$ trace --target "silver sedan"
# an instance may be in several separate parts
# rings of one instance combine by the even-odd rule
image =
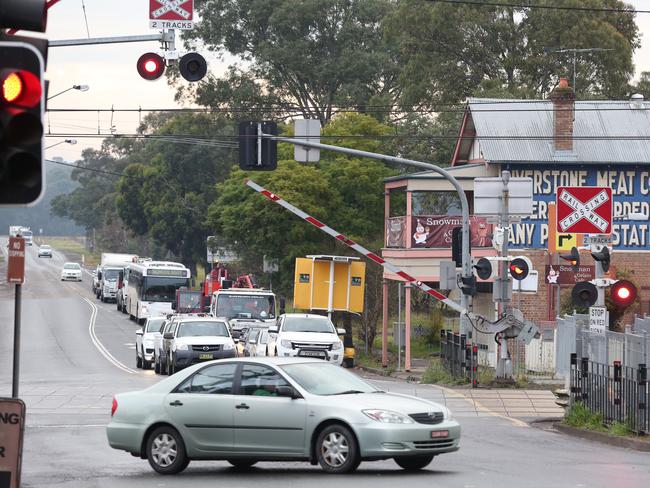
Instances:
[[[362,461],[393,458],[400,467],[407,470],[423,469],[436,455],[459,450],[460,427],[444,406],[420,398],[385,392],[339,366],[315,359],[276,358],[236,358],[199,364],[186,369],[143,391],[119,394],[113,399],[112,418],[106,430],[110,446],[147,459],[154,470],[162,474],[175,474],[185,469],[191,460],[225,460],[239,468],[247,468],[259,461],[308,461],[331,473],[353,472]]]

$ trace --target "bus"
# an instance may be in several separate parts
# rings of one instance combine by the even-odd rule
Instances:
[[[161,261],[143,261],[129,264],[129,275],[126,306],[130,319],[142,323],[150,316],[157,316],[162,314],[173,313],[176,297],[176,292],[180,287],[190,287],[190,270],[180,263]]]

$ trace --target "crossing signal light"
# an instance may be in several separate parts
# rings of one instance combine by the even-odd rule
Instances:
[[[580,307],[586,308],[592,306],[596,303],[597,299],[598,293],[596,286],[589,282],[584,281],[578,283],[573,287],[572,292],[572,299],[575,304]]]
[[[578,249],[572,246],[570,254],[561,254],[560,257],[570,263],[574,272],[578,272],[580,265],[580,257]]]
[[[477,275],[480,279],[485,280],[489,279],[492,275],[493,270],[491,262],[486,258],[480,258],[474,266]]]
[[[277,123],[270,121],[257,122],[255,121],[244,121],[239,123],[239,165],[242,170],[247,171],[268,171],[277,169],[277,141],[266,137],[261,137],[262,134],[274,135],[278,135],[278,130]],[[258,131],[261,130],[261,134]]]
[[[203,56],[197,53],[188,53],[181,57],[179,64],[179,69],[182,77],[188,81],[193,82],[201,80],[207,72],[207,63]]]
[[[22,42],[0,42],[0,204],[13,205],[22,205],[36,202],[43,190],[43,174],[42,167],[43,155],[43,59],[37,48]]]
[[[619,280],[610,288],[610,297],[613,303],[620,308],[628,307],[630,305],[636,300],[637,294],[637,287],[631,282],[627,280]]]
[[[608,246],[603,246],[599,252],[595,252],[591,253],[592,257],[601,264],[603,272],[608,272],[610,264],[611,258]]]
[[[165,60],[159,55],[153,52],[149,52],[141,55],[137,62],[137,70],[140,76],[144,79],[150,81],[156,80],[162,76],[165,70]]]
[[[509,265],[509,271],[512,278],[518,281],[524,280],[528,276],[530,269],[528,262],[522,257],[519,257],[512,260]]]

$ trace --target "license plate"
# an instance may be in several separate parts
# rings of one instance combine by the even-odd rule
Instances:
[[[213,359],[213,354],[199,354],[199,358],[200,360],[204,360]]]
[[[317,351],[303,350],[305,351],[300,351],[299,354],[301,356],[313,357],[317,357],[321,358],[325,357],[325,352],[323,351]]]
[[[449,436],[449,431],[447,430],[443,430],[441,431],[431,431],[431,438],[445,438]]]

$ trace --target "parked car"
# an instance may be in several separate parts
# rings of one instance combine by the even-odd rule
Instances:
[[[136,368],[148,369],[152,366],[154,359],[154,345],[156,336],[160,334],[160,329],[165,321],[165,317],[152,317],[148,318],[143,326],[136,330]]]
[[[52,247],[46,244],[44,244],[39,247],[38,255],[39,259],[41,257],[47,257],[52,258],[53,256],[53,252]]]
[[[460,427],[446,407],[425,399],[383,391],[345,369],[321,360],[282,357],[278,358],[236,358],[195,365],[142,391],[119,394],[113,398],[110,423],[106,426],[109,445],[148,460],[151,467],[160,474],[174,474],[184,470],[192,459],[224,460],[243,470],[261,461],[299,460],[319,464],[327,473],[347,473],[355,470],[362,461],[393,458],[400,467],[408,471],[423,469],[438,455],[459,450]]]
[[[82,281],[82,270],[81,266],[77,263],[72,262],[68,262],[63,265],[61,273],[61,281],[68,280]]]
[[[241,346],[241,351],[240,355],[248,357],[267,356],[267,345],[269,341],[269,332],[267,327],[261,327],[257,328],[252,328],[248,329],[247,333],[243,340],[240,340],[238,346]]]
[[[99,291],[99,282],[100,284],[99,275],[99,271],[100,267],[98,266],[93,270],[91,272],[93,278],[92,281],[92,288],[93,294],[97,297],[98,297]]]
[[[170,330],[172,323],[171,319],[167,317],[162,323],[159,329],[159,333],[154,336],[154,369],[155,373],[159,374],[166,373],[167,364],[166,363],[166,356],[163,349],[163,336],[166,331]]]
[[[235,357],[237,354],[234,341],[232,337],[226,321],[202,314],[177,314],[172,317],[170,327],[164,331],[162,341],[162,353],[165,357],[166,371],[169,375],[183,368],[199,362],[215,359]]]
[[[321,315],[292,313],[280,315],[276,326],[269,327],[269,333],[277,335],[273,340],[272,351],[269,347],[269,355],[284,357],[294,356],[318,358],[341,365],[343,360],[343,344],[338,334],[345,334],[344,329],[337,330],[329,318]]]

